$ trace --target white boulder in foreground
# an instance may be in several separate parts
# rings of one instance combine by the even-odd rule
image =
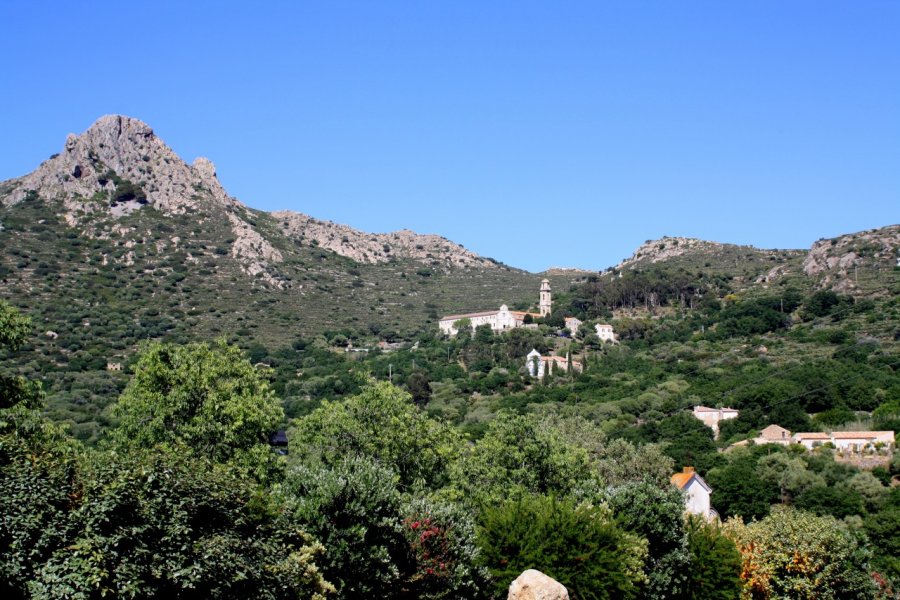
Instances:
[[[507,600],[569,600],[569,595],[567,589],[557,581],[537,570],[530,569],[523,572],[510,586]]]

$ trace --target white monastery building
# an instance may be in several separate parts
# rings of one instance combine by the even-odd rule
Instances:
[[[686,493],[685,512],[700,516],[707,520],[712,520],[718,517],[718,513],[712,509],[710,498],[712,491],[711,487],[695,471],[694,467],[684,467],[682,472],[672,475],[671,482]]]
[[[439,322],[439,327],[442,333],[453,336],[459,333],[455,323],[462,320],[468,319],[473,330],[477,327],[483,325],[489,325],[493,331],[501,331],[525,326],[525,317],[540,318],[550,314],[552,305],[551,290],[549,280],[543,279],[541,283],[539,299],[539,313],[533,313],[521,311],[510,311],[507,305],[502,305],[499,310],[450,315],[442,317]]]
[[[718,436],[719,430],[719,422],[725,420],[737,418],[739,414],[738,409],[726,408],[712,408],[701,406],[695,406],[693,409],[693,415],[707,426],[711,428],[716,436]]]

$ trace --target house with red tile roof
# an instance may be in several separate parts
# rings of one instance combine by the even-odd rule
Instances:
[[[670,480],[676,487],[685,492],[685,512],[703,517],[704,519],[711,520],[719,516],[712,508],[710,498],[712,489],[700,475],[696,473],[694,467],[684,467],[682,472],[672,475]]]

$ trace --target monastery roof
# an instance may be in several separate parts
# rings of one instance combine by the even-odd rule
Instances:
[[[729,407],[717,408],[711,408],[700,405],[693,407],[693,411],[704,412],[710,412],[714,411],[716,412],[720,411],[739,412],[738,409],[728,408]]]
[[[594,325],[598,326],[605,327],[612,327],[612,325],[605,323],[597,323]]]
[[[891,432],[885,432],[863,431],[857,431],[855,432],[833,432],[832,435],[835,439],[844,439],[867,438],[874,438],[878,437],[879,433],[893,433]]]
[[[501,311],[499,310],[477,312],[461,314],[449,315],[443,317],[439,320],[443,321],[452,319],[453,320],[459,320],[464,318],[468,318],[484,316],[488,316],[497,314]]]
[[[485,311],[469,313],[448,315],[441,318],[440,321],[454,320],[458,320],[466,318],[470,318],[495,315],[501,312],[498,308],[497,310]],[[539,318],[542,316],[538,313],[531,313],[524,311],[508,311],[512,316],[524,319],[525,315],[530,315],[534,318]]]
[[[805,432],[801,433],[796,433],[794,437],[800,439],[822,439],[827,440],[831,439],[829,435],[830,434],[818,432]]]
[[[540,356],[541,360],[548,361],[563,362],[567,362],[567,359],[563,357],[555,356]]]

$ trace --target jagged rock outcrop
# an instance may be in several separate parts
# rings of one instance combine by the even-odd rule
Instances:
[[[200,222],[209,219],[228,222],[232,233],[229,253],[245,273],[272,285],[283,286],[285,282],[275,267],[285,259],[281,249],[287,242],[280,235],[326,249],[360,262],[381,263],[394,257],[414,259],[428,265],[449,268],[490,268],[502,266],[438,235],[422,235],[406,230],[383,234],[369,234],[352,228],[288,211],[273,213],[282,230],[262,232],[256,226],[256,217],[240,202],[227,194],[217,178],[215,166],[208,158],[199,157],[189,166],[163,142],[145,122],[125,116],[109,115],[100,118],[80,135],[69,134],[62,152],[53,156],[28,175],[0,183],[0,205],[13,205],[33,196],[50,202],[69,226],[80,229],[84,236],[101,239],[124,238],[124,244],[145,243],[150,233],[119,224],[121,218],[148,206],[168,216],[190,214]],[[156,241],[157,245],[176,247],[182,239],[174,235],[170,240]],[[129,253],[119,260],[126,266],[133,264]],[[200,259],[193,255],[188,259],[195,264]]]
[[[871,276],[871,271],[876,271],[880,269],[889,270],[900,264],[900,224],[887,227],[843,235],[836,238],[819,240],[813,244],[803,263],[803,270],[806,275],[817,278],[820,287],[830,287],[841,292],[851,292],[859,287],[859,272],[862,268],[864,279]]]
[[[309,244],[313,244],[359,262],[376,263],[386,262],[392,258],[409,258],[428,263],[436,261],[445,266],[489,268],[499,266],[495,261],[482,257],[439,235],[418,234],[409,230],[403,230],[390,233],[366,233],[345,225],[316,219],[304,214],[288,211],[278,211],[272,213],[287,236]]]
[[[147,204],[167,214],[178,214],[198,208],[199,199],[208,198],[226,205],[239,203],[228,195],[218,181],[212,161],[200,157],[190,167],[158,137],[148,125],[137,119],[119,115],[107,115],[99,119],[81,135],[68,135],[62,152],[45,161],[33,173],[4,183],[13,190],[4,200],[6,204],[20,202],[31,192],[49,200],[58,200],[64,204],[66,221],[77,223],[80,215],[101,212],[117,215],[125,214]]]
[[[530,569],[523,572],[510,586],[507,600],[569,600],[569,595],[567,589],[557,581],[537,570]]]

